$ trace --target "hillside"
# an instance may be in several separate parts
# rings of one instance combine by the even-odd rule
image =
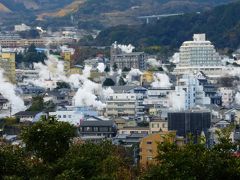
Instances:
[[[53,12],[51,12],[39,14],[37,19],[40,20],[44,20],[45,17],[63,17],[68,15],[68,14],[76,12],[80,6],[81,5],[84,3],[85,3],[86,0],[76,0],[71,3],[67,5],[61,9],[59,9]]]
[[[72,13],[76,24],[78,24],[80,28],[96,25],[96,28],[100,26],[103,28],[108,27],[115,26],[123,24],[131,25],[138,24],[142,22],[137,18],[140,16],[171,13],[184,13],[202,11],[208,10],[218,5],[231,2],[231,0],[120,0],[101,0],[101,4],[98,0],[88,0],[81,4],[76,12]],[[64,17],[66,21],[71,19]],[[64,19],[60,19],[61,22]],[[58,20],[57,18],[53,20]]]
[[[12,11],[12,13],[16,13],[19,12],[24,11],[27,13],[30,11],[36,11],[37,14],[39,10],[40,11],[53,11],[63,7],[73,2],[75,0],[0,0],[1,5],[2,4]]]
[[[1,3],[0,4],[0,13],[7,13],[11,12],[8,8]]]
[[[181,13],[203,11],[208,10],[215,6],[232,1],[233,0],[100,0],[30,0],[0,0],[0,3],[12,12],[7,15],[1,15],[0,23],[8,25],[20,22],[35,24],[47,26],[56,27],[63,25],[75,25],[80,28],[89,29],[102,29],[123,24],[132,25],[136,25],[142,23],[138,18],[139,16],[170,13]],[[41,20],[40,22],[35,20]],[[43,23],[42,20],[45,20]]]
[[[148,24],[136,26],[119,26],[110,28],[105,30],[101,32],[97,38],[95,43],[99,45],[109,45],[116,41],[123,43],[132,43],[136,46],[141,47],[152,46],[156,45],[169,47],[174,48],[178,48],[183,41],[191,39],[193,33],[206,33],[209,39],[214,42],[217,47],[222,49],[227,47],[234,49],[238,48],[240,44],[240,15],[239,17],[240,2],[236,2],[228,5],[219,6],[212,10],[201,14],[197,13],[191,13],[180,16],[170,17],[162,19],[153,24]]]

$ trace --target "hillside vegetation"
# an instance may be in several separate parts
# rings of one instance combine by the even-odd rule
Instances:
[[[181,44],[184,41],[192,39],[192,35],[195,33],[206,33],[208,37],[217,47],[222,49],[227,47],[233,49],[239,48],[240,42],[240,18],[239,14],[240,6],[240,1],[227,5],[220,6],[210,11],[201,14],[197,13],[193,13],[187,14],[180,16],[171,17],[162,19],[152,24],[147,24],[136,26],[128,26],[124,25],[110,28],[105,30],[101,32],[97,38],[95,43],[99,45],[109,45],[116,41],[123,43],[132,43],[136,46],[141,47],[152,46],[156,45],[165,46],[173,48],[178,48]]]
[[[78,25],[81,28],[102,28],[115,26],[123,24],[128,25],[134,25],[142,23],[138,18],[140,16],[159,14],[174,13],[181,13],[203,11],[208,10],[215,6],[219,5],[223,3],[228,3],[233,0],[120,0],[101,0],[99,3],[99,0],[87,0],[78,7],[77,12],[74,8],[74,13],[69,13],[72,11],[68,11],[67,15],[72,14],[75,20],[74,23]],[[70,16],[62,18],[53,20],[56,21],[64,21],[62,20],[68,21],[70,20]]]
[[[143,23],[137,18],[140,16],[157,14],[176,13],[185,13],[209,10],[213,7],[224,3],[228,3],[235,0],[100,0],[30,0],[0,0],[1,4],[11,11],[5,11],[4,13],[12,12],[6,15],[1,15],[0,23],[6,24],[8,26],[19,22],[31,24],[36,24],[36,22],[40,25],[55,27],[66,25],[74,25],[84,29],[102,29],[123,24],[128,25],[135,25]],[[40,23],[36,20],[41,20]],[[43,23],[42,20],[45,20]]]
[[[16,13],[20,11],[24,11],[27,13],[30,11],[36,11],[36,13],[39,11],[51,11],[55,10],[59,8],[62,8],[67,5],[73,2],[75,0],[0,0],[1,5],[2,4],[12,11],[12,13]]]
[[[0,4],[0,12],[3,13],[7,13],[11,12],[8,8],[1,3]]]

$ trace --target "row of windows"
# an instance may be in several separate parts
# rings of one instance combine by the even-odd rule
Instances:
[[[58,115],[58,118],[72,118],[72,115]]]

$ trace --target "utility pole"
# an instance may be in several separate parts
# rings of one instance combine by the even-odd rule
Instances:
[[[9,108],[10,112],[10,118],[12,115],[12,104],[10,102],[10,110]]]

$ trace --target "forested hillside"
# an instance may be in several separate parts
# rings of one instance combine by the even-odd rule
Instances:
[[[0,22],[4,25],[11,26],[16,23],[24,23],[33,24],[46,27],[57,27],[65,25],[70,26],[74,25],[84,29],[97,29],[101,30],[110,27],[124,24],[125,25],[138,25],[143,22],[137,18],[141,16],[159,14],[177,13],[202,12],[224,3],[228,3],[235,0],[100,0],[28,0],[0,0]]]
[[[169,46],[172,48],[178,48],[184,40],[191,40],[193,33],[206,33],[209,39],[219,48],[226,48],[224,47],[235,49],[240,45],[240,17],[239,13],[240,7],[240,1],[235,3],[221,6],[217,7],[213,10],[202,13],[193,13],[187,14],[180,16],[171,17],[162,19],[153,24],[148,24],[137,26],[121,26],[113,27],[101,32],[97,38],[96,43],[100,45],[109,45],[115,41],[122,43],[132,43],[137,46],[151,46],[156,45],[165,46]]]

